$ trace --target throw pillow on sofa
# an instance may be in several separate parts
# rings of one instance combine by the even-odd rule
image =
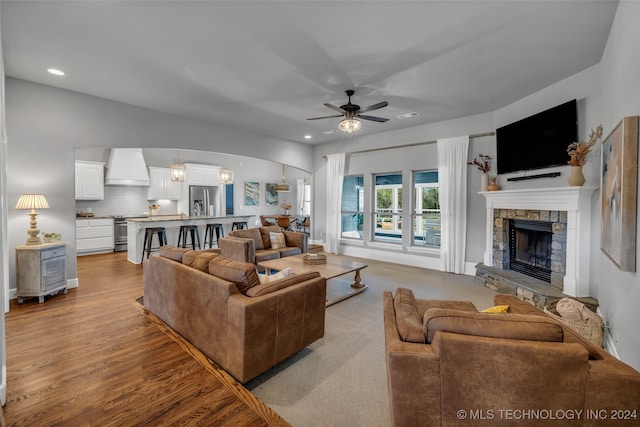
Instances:
[[[283,231],[276,225],[272,226],[263,226],[258,228],[260,234],[264,249],[271,249],[270,233],[273,232],[277,233],[281,233]],[[257,250],[257,245],[256,248]]]
[[[481,312],[486,313],[503,314],[508,313],[509,309],[509,305],[496,305],[483,310],[481,310]]]
[[[213,275],[224,280],[235,283],[238,289],[242,294],[246,294],[249,289],[255,286],[260,285],[260,281],[256,272],[254,264],[238,261],[231,260],[220,256],[212,259],[209,264],[209,274]]]
[[[266,274],[258,274],[259,280],[260,280],[260,284],[263,284],[283,279],[290,276],[292,271],[290,267],[288,267],[276,273],[268,275]]]
[[[283,233],[270,232],[270,240],[271,248],[274,249],[278,249],[285,248],[286,246],[285,237]]]

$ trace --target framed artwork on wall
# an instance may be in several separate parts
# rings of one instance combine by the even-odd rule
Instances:
[[[260,204],[259,189],[259,182],[253,182],[245,181],[245,206],[257,206]]]
[[[638,144],[638,115],[624,118],[602,142],[601,170],[601,249],[614,263],[622,271],[636,271],[636,223]]]
[[[278,184],[274,183],[269,183],[265,184],[265,201],[266,205],[271,206],[277,206],[278,204],[278,194],[276,190],[276,188]]]

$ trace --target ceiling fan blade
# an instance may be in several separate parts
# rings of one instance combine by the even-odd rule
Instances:
[[[376,117],[375,116],[361,115],[358,114],[357,116],[358,118],[372,121],[381,122],[386,122],[390,119],[386,118]]]
[[[315,120],[331,118],[341,117],[345,116],[341,114],[341,115],[324,116],[322,117],[307,118],[306,120]]]
[[[371,105],[362,109],[360,109],[360,112],[364,112],[376,110],[387,106],[388,104],[387,100],[379,103]]]
[[[325,106],[338,112],[345,114],[347,113],[347,111],[339,107],[332,104],[326,103],[324,103]]]

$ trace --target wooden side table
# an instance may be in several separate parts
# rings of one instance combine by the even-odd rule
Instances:
[[[24,301],[23,297],[39,297],[39,303],[44,303],[44,296],[56,293],[62,289],[66,295],[67,291],[66,264],[66,244],[61,242],[36,245],[21,245],[16,247],[17,285],[16,293],[20,304]]]

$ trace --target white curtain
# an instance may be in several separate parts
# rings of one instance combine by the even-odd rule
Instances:
[[[305,186],[305,182],[304,178],[297,178],[296,180],[297,206],[297,210],[296,215],[298,216],[303,216],[304,196]]]
[[[469,141],[469,136],[462,136],[453,138],[437,139],[439,195],[441,214],[441,270],[458,274],[464,273],[466,242],[467,206],[467,160]]]
[[[345,153],[327,155],[327,187],[326,232],[326,239],[325,250],[330,253],[340,254],[341,221],[341,207],[343,184],[345,161],[346,156]]]

